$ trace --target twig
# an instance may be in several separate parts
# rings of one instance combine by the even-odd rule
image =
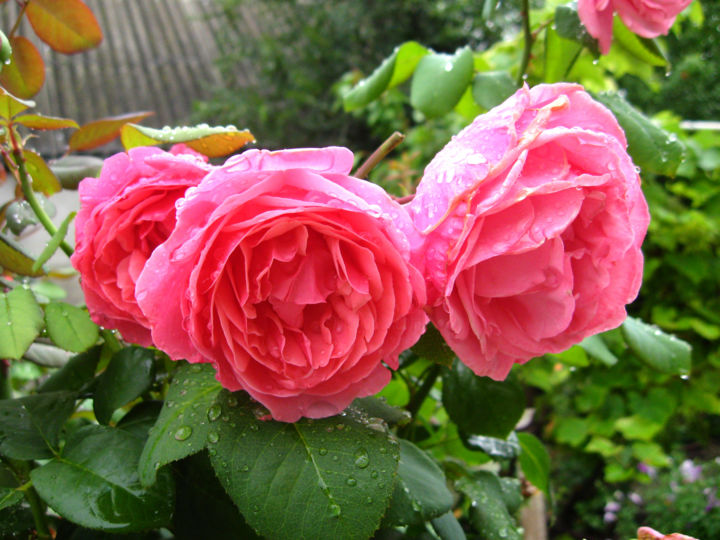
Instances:
[[[366,178],[370,171],[396,147],[404,140],[405,136],[401,133],[396,131],[373,152],[368,158],[356,171],[354,175],[356,177],[362,179]]]

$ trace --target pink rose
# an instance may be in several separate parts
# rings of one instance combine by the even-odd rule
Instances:
[[[524,88],[460,132],[429,164],[409,209],[418,228],[427,236],[421,255],[425,259],[431,319],[463,362],[478,374],[503,379],[514,364],[545,353],[562,351],[590,335],[618,326],[626,316],[624,306],[635,298],[642,279],[642,257],[640,246],[650,220],[636,169],[627,153],[625,136],[611,113],[595,101],[578,85],[558,84]]]
[[[348,176],[354,159],[349,149],[335,148],[270,151],[251,150],[231,158],[179,201],[177,226],[167,241],[154,251],[137,283],[137,299],[152,326],[153,342],[173,358],[214,364],[224,388],[245,390],[268,408],[275,420],[294,421],[301,417],[326,417],[343,410],[354,398],[376,393],[390,380],[389,368],[398,368],[398,354],[418,340],[426,325],[424,281],[420,272],[408,262],[411,245],[419,240],[409,217],[379,186]]]
[[[99,178],[86,178],[79,185],[81,207],[75,221],[76,235],[76,249],[70,260],[81,276],[81,284],[91,316],[96,323],[105,327],[118,329],[126,340],[147,346],[151,344],[148,322],[135,300],[135,282],[152,251],[169,236],[175,224],[175,203],[189,186],[197,185],[212,168],[202,158],[174,149],[177,155],[156,148],[142,147],[112,156],[105,161]]]
[[[612,38],[613,15],[616,11],[624,23],[631,31],[643,37],[652,38],[668,32],[678,14],[690,4],[693,0],[578,0],[578,15],[590,34],[598,40],[602,54],[607,54],[610,49]]]

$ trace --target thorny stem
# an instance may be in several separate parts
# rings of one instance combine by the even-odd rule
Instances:
[[[405,136],[401,133],[396,131],[376,149],[360,167],[356,171],[354,175],[356,177],[362,179],[366,178],[370,171],[396,147],[404,140]]]
[[[16,140],[12,129],[9,130],[12,146],[12,154],[17,168],[17,172],[24,197],[30,206],[36,216],[51,237],[57,233],[57,229],[41,206],[32,188],[31,181],[26,169],[24,157],[21,149]],[[63,240],[60,244],[60,248],[64,251],[69,258],[73,253],[73,249],[68,243]]]
[[[518,86],[522,85],[525,79],[526,73],[530,59],[533,40],[530,24],[530,13],[529,0],[522,0],[521,14],[523,21],[524,45],[523,55],[520,70],[518,76]]]

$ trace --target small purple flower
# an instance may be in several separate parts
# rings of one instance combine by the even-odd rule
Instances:
[[[657,469],[654,467],[643,462],[640,462],[637,467],[640,472],[645,474],[649,477],[651,478],[655,478],[657,474]]]
[[[706,487],[703,491],[707,498],[707,504],[704,511],[708,512],[714,508],[720,507],[720,500],[717,496],[716,491],[710,487]]]
[[[614,513],[610,512],[605,512],[603,518],[604,523],[608,524],[616,521],[617,517]]]
[[[628,495],[629,500],[634,504],[637,505],[642,505],[644,501],[643,500],[641,496],[637,493],[633,492]]]
[[[700,477],[702,473],[702,467],[699,465],[694,465],[693,460],[687,459],[680,464],[679,471],[685,483],[693,483],[697,481]]]
[[[617,501],[610,501],[605,505],[604,510],[605,513],[616,513],[620,510],[621,506]]]

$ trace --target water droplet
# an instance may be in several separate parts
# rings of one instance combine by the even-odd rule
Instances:
[[[217,453],[217,451],[213,448],[209,448],[208,450],[208,454],[211,456],[215,456]]]
[[[336,425],[336,429],[341,430],[343,430],[345,427],[345,425],[341,423],[339,423]]]
[[[357,481],[355,478],[351,477],[350,477],[346,480],[346,484],[349,486],[353,487],[357,485]]]
[[[189,426],[181,426],[176,430],[174,434],[174,438],[179,441],[183,441],[189,438],[192,434],[192,428]]]
[[[325,448],[320,448],[318,452],[319,454],[319,455],[323,456],[327,454],[328,452],[329,451]]]
[[[387,448],[383,447],[380,447],[379,450],[380,453],[383,454],[387,453]]]
[[[231,395],[227,399],[227,404],[229,407],[233,407],[237,406],[238,402],[236,397]]]
[[[209,432],[207,436],[207,438],[208,442],[213,443],[213,444],[218,442],[219,438],[219,437],[218,433],[214,432]]]
[[[338,505],[334,503],[329,505],[330,514],[334,517],[339,517],[341,513],[341,509],[339,505]]]
[[[242,471],[240,472],[248,472],[249,470],[249,466],[247,465],[243,465],[240,470]]]
[[[222,408],[218,405],[213,405],[208,408],[207,415],[209,421],[213,422],[217,420],[220,416],[222,412]]]
[[[374,479],[378,477],[378,472],[374,470],[374,471],[371,472],[371,478],[373,478]]]
[[[372,504],[373,502],[373,498],[371,497],[367,497],[366,499],[366,503],[368,504]]]
[[[366,468],[369,464],[370,460],[366,450],[364,448],[360,448],[354,452],[355,460],[354,462],[357,467],[362,469]]]
[[[253,431],[258,431],[258,425],[253,423],[254,424],[250,424],[249,429]]]

